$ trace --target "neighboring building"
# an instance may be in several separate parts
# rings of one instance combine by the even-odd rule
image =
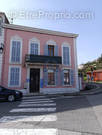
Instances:
[[[93,76],[93,81],[102,81],[102,70],[100,69],[98,70],[94,70],[93,72],[89,71],[91,72],[87,72],[87,75],[89,75],[89,79],[90,81]]]
[[[2,24],[7,23],[5,24],[9,24],[9,22],[7,18],[4,13],[0,12],[0,45],[1,51],[2,51],[2,49],[4,45],[4,36],[5,38],[4,33],[4,28],[2,28]],[[2,66],[3,58],[2,60],[3,56],[3,55],[0,51],[0,81],[1,83],[1,78]]]
[[[45,93],[64,93],[75,92],[79,91],[78,84],[78,77],[77,60],[76,39],[78,35],[77,34],[73,34],[54,31],[41,29],[34,28],[23,26],[16,25],[12,24],[3,23],[2,26],[5,31],[4,39],[4,46],[2,55],[3,55],[2,73],[1,80],[1,85],[2,85],[8,88],[21,90],[27,93],[32,93],[36,92]]]

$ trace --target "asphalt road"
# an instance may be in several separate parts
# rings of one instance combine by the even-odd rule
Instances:
[[[24,97],[23,101],[19,101],[11,103],[7,102],[0,102],[0,135],[102,135],[102,94],[98,94],[100,95],[83,96],[77,97],[56,97],[38,96]]]

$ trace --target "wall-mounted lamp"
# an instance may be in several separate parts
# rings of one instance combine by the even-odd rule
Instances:
[[[0,45],[0,55],[3,51],[4,45],[2,42]]]

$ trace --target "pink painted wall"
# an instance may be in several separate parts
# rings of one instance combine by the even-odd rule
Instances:
[[[64,37],[51,35],[36,33],[29,32],[23,31],[19,31],[8,29],[6,29],[5,39],[4,58],[3,64],[2,81],[2,85],[6,87],[8,87],[8,77],[9,67],[11,64],[9,62],[10,52],[9,54],[10,50],[10,41],[12,36],[16,36],[17,35],[22,38],[23,43],[22,48],[22,65],[19,66],[22,66],[22,70],[21,73],[22,73],[21,77],[22,75],[21,82],[22,80],[21,84],[21,88],[24,88],[24,83],[26,79],[27,73],[26,67],[24,67],[24,65],[25,55],[28,54],[29,42],[29,40],[35,37],[40,40],[40,54],[43,55],[44,53],[44,46],[48,40],[54,40],[59,47],[59,56],[62,56],[61,46],[63,42],[68,42],[70,44],[71,48],[71,68],[74,68],[75,67],[74,62],[75,64],[74,57],[74,43],[73,38]],[[17,63],[16,65],[18,65]]]

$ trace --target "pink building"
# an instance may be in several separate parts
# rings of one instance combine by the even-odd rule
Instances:
[[[77,34],[67,33],[42,29],[39,29],[30,27],[22,26],[11,24],[7,21],[6,15],[2,13],[0,14],[1,18],[1,22],[0,26],[1,30],[0,38],[1,42],[0,44],[5,46],[1,47],[3,51],[0,55],[1,60],[0,65],[1,72],[0,73],[0,84],[5,87],[12,89],[17,89],[22,91],[26,93],[36,93],[34,92],[41,93],[51,94],[54,93],[66,93],[75,92],[79,91],[78,84],[78,78],[77,59],[76,42]]]

